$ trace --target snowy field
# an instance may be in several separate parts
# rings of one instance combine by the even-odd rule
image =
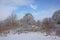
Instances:
[[[51,36],[53,35],[49,36],[44,36],[46,35],[39,32],[29,32],[31,33],[26,33],[18,34],[12,35],[14,34],[10,34],[6,37],[1,37],[0,35],[0,40],[60,40],[60,37],[56,36]]]

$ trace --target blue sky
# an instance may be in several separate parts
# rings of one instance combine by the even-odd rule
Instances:
[[[14,13],[18,15],[18,18],[22,18],[26,13],[31,13],[35,18],[36,19],[38,20],[39,18],[39,20],[47,17],[51,17],[56,10],[60,10],[60,0],[0,0],[0,19],[4,19],[10,15],[12,13]]]

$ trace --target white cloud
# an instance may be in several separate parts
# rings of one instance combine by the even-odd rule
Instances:
[[[34,0],[0,0],[0,20],[4,19],[9,15],[11,14],[13,10],[17,8],[17,6],[22,6],[24,5],[28,6],[33,3]]]
[[[34,0],[0,0],[0,4],[7,5],[15,6],[18,5],[27,5],[31,4]]]
[[[31,4],[30,7],[35,10],[37,9],[37,5],[35,5]]]
[[[0,6],[0,20],[2,20],[6,18],[6,17],[10,15],[15,8],[13,7],[12,7]]]

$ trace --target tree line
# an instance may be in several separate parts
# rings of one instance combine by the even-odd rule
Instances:
[[[26,13],[24,17],[23,15],[23,18],[19,19],[17,19],[17,15],[16,14],[12,14],[5,19],[6,20],[0,21],[0,33],[1,33],[8,30],[13,30],[13,29],[17,31],[15,32],[21,33],[19,32],[30,31],[36,31],[34,32],[38,31],[41,32],[45,32],[49,35],[51,34],[49,33],[56,32],[56,35],[59,35],[60,33],[60,29],[59,31],[60,27],[60,10],[57,10],[53,15],[51,18],[44,18],[42,21],[38,20],[36,21],[31,13]],[[18,28],[20,29],[17,29]],[[58,30],[58,28],[59,28],[59,29]],[[6,33],[7,33],[7,32],[6,31]],[[8,33],[9,33],[9,32],[8,31]]]

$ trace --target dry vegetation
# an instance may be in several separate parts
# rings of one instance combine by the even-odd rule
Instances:
[[[20,27],[16,26],[6,26],[4,27],[0,27],[0,33],[5,31],[15,29]]]

